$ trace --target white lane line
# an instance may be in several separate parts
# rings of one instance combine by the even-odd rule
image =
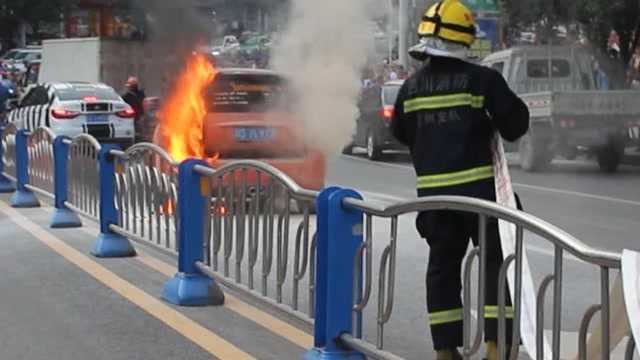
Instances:
[[[364,191],[358,191],[366,200],[370,200],[387,202],[391,201],[392,202],[402,202],[415,200],[417,198],[406,198],[387,194],[374,192]]]
[[[387,167],[396,168],[404,170],[413,170],[413,166],[409,165],[398,164],[385,162],[378,161],[380,162],[373,161],[359,157],[355,156],[347,155],[341,155],[341,157],[345,159],[363,163],[374,166],[380,166]]]
[[[517,183],[513,183],[514,186],[527,189],[549,192],[559,194],[570,195],[592,199],[613,202],[635,206],[640,206],[640,202],[604,196],[589,194],[578,192],[545,187]]]
[[[573,191],[547,187],[518,183],[513,183],[514,186],[520,188],[540,191],[558,194],[569,195],[597,200],[612,202],[635,206],[640,206],[640,201],[635,201],[605,196],[596,195]],[[379,162],[374,162],[353,156],[343,155],[342,157],[347,159],[370,164],[371,165],[375,165],[406,170],[408,169],[412,169],[412,165],[407,165]],[[391,197],[391,198],[405,200],[407,199]]]

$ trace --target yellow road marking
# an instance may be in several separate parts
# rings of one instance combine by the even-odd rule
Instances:
[[[199,324],[152,296],[141,290],[75,249],[29,220],[4,202],[0,200],[0,211],[6,215],[16,224],[31,234],[37,239],[57,253],[126,299],[175,330],[217,358],[233,360],[240,359],[256,359],[247,353],[246,353]]]
[[[303,348],[307,349],[313,347],[313,337],[307,333],[257,308],[247,304],[239,299],[225,292],[225,307],[250,320],[270,331],[294,343]],[[139,252],[137,259],[148,267],[157,271],[169,277],[173,276],[178,269],[162,261]]]
[[[305,349],[310,349],[313,345],[313,336],[255,307],[250,305],[225,292],[225,307],[234,312],[254,322],[258,325],[273,333],[278,335],[299,346]],[[136,259],[148,267],[171,278],[176,273],[177,269],[173,266],[164,262],[136,249],[138,255]],[[98,230],[93,228],[83,227],[82,230],[90,235],[97,236]]]

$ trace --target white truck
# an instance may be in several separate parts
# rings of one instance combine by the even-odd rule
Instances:
[[[98,38],[67,38],[69,39],[45,40],[42,45],[42,60],[38,82],[42,83],[59,82],[75,82],[104,83],[116,89],[122,89],[128,76],[133,75],[137,76],[147,93],[160,94],[167,90],[169,85],[170,75],[179,65],[176,57],[158,53],[150,43],[141,41],[127,40],[110,40]]]
[[[551,162],[557,154],[573,160],[582,150],[595,156],[601,169],[606,172],[615,172],[621,163],[626,146],[630,140],[629,134],[640,125],[640,91],[606,91],[596,90],[590,54],[583,50],[567,46],[528,46],[509,49],[492,54],[482,61],[483,65],[493,68],[502,73],[510,86],[527,104],[531,115],[531,127],[529,132],[519,143],[518,150],[520,154],[522,168],[527,172],[542,169]]]

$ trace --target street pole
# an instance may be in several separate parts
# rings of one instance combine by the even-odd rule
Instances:
[[[399,0],[399,44],[398,48],[399,52],[399,63],[406,67],[408,64],[408,51],[409,19],[408,12],[409,8],[408,4],[408,0]]]
[[[389,64],[393,57],[394,37],[395,39],[394,32],[394,17],[395,13],[394,11],[393,0],[388,0],[389,8],[388,20],[389,19],[387,26],[388,42],[388,58]]]

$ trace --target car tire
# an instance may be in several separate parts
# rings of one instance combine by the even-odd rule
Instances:
[[[597,151],[597,158],[598,164],[601,170],[606,173],[613,173],[617,172],[622,160],[623,156],[623,152],[617,146],[610,145]]]
[[[367,135],[366,152],[368,159],[372,161],[379,161],[382,157],[382,150],[379,145],[377,137],[375,134],[375,132],[370,130]]]
[[[574,146],[566,149],[563,155],[566,160],[572,161],[576,159],[579,153],[578,148]]]
[[[522,169],[527,172],[533,172],[545,169],[552,161],[554,156],[552,151],[549,150],[547,144],[543,141],[536,139],[532,134],[527,134],[521,139],[519,144],[520,164]]]
[[[316,206],[315,202],[308,202],[300,200],[292,200],[292,203],[290,208],[292,214],[297,214],[299,215],[304,214],[305,205],[308,206],[308,211],[309,215],[313,215],[316,214]]]
[[[344,147],[343,146],[342,153],[344,155],[353,155],[354,148],[355,146],[353,142],[351,142]]]

